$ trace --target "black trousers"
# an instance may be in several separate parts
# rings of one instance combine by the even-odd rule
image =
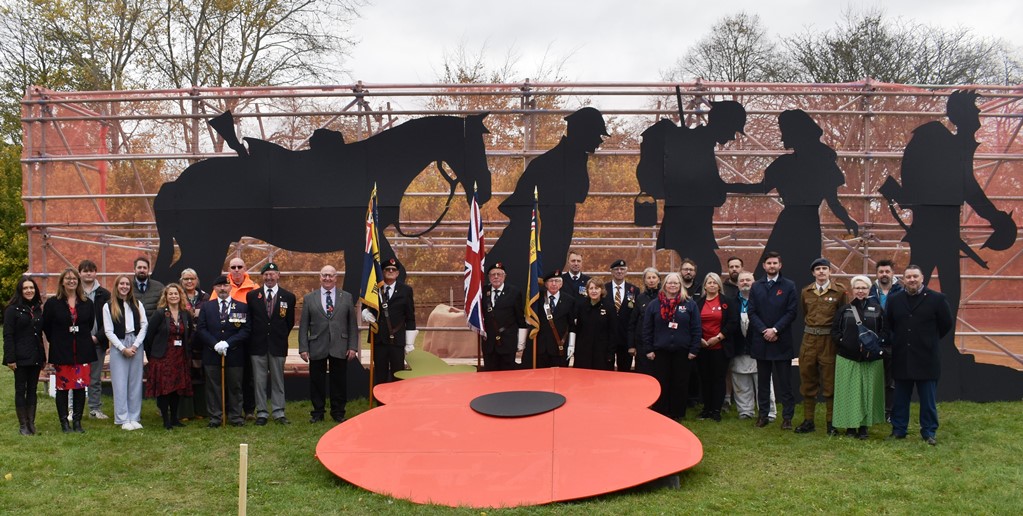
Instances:
[[[618,371],[628,372],[632,371],[634,356],[630,353],[629,353],[627,348],[618,348],[615,353],[615,357]],[[614,370],[613,366],[610,370]]]
[[[15,395],[14,404],[16,407],[33,406],[37,405],[37,387],[41,366],[25,366],[19,365],[14,372],[15,384]]]
[[[682,350],[672,351],[660,349],[654,349],[655,357],[651,364],[652,375],[658,380],[661,390],[660,396],[653,406],[653,410],[672,419],[680,419],[684,417],[689,394],[688,390],[692,366],[691,362],[688,357],[688,350]]]
[[[502,353],[492,352],[492,353],[483,353],[483,363],[485,371],[504,371],[517,369],[518,367],[515,361],[515,353]]]
[[[770,383],[773,379],[776,398],[782,402],[783,408],[782,415],[783,419],[792,419],[795,407],[791,384],[791,360],[765,360],[757,359],[758,373],[758,401],[759,413],[764,417],[769,414],[770,404]]]
[[[347,399],[347,358],[329,356],[323,359],[310,360],[308,368],[310,381],[310,398],[312,406],[311,416],[323,418],[325,411],[325,405],[328,394],[330,399],[330,414],[333,419],[338,420],[345,418],[345,407]]]
[[[394,381],[395,380],[394,373],[404,370],[404,345],[374,343],[374,384],[377,385]]]
[[[728,360],[723,349],[702,349],[698,357],[698,367],[700,376],[702,400],[704,407],[704,412],[713,413],[720,413],[725,393],[725,377],[727,370]]]

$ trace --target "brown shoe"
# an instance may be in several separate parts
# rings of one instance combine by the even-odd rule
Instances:
[[[782,429],[780,430],[790,430],[794,427],[792,427],[792,423],[790,418],[785,418],[782,423],[780,428]]]
[[[760,428],[766,427],[768,424],[768,419],[766,418],[758,418],[755,424],[755,427]]]

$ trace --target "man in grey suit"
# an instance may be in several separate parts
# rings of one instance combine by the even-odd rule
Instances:
[[[301,358],[309,363],[310,397],[312,404],[310,423],[320,422],[324,419],[326,394],[328,389],[328,367],[329,373],[330,413],[335,423],[345,420],[345,406],[347,395],[347,361],[357,359],[358,353],[359,332],[354,301],[350,294],[336,287],[336,268],[327,264],[320,271],[320,287],[304,297],[303,306],[300,318],[299,349]]]

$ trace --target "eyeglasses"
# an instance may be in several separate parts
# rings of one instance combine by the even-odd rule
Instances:
[[[198,278],[190,277],[184,277],[186,278],[181,278],[181,281],[196,281],[197,279]]]
[[[387,267],[383,268],[384,273],[385,272],[397,272],[398,270],[397,268],[391,267]]]
[[[244,269],[244,266],[235,266],[234,265],[230,266],[231,271],[232,270],[239,270]]]

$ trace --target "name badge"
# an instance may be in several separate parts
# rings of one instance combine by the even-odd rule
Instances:
[[[173,345],[176,347],[180,347],[183,345],[183,341],[179,339],[175,339]]]
[[[79,327],[76,325],[69,327],[69,332],[72,333],[78,333],[79,331]]]
[[[668,327],[673,330],[678,328],[678,323],[674,321],[669,321],[668,323]]]

